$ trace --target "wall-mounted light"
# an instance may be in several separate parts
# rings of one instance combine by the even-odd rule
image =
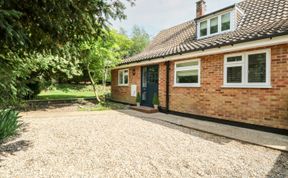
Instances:
[[[132,71],[133,76],[135,76],[136,72],[135,68],[133,68]]]

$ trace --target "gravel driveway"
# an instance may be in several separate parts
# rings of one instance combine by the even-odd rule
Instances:
[[[47,111],[43,112],[31,112],[25,115],[23,119],[25,123],[25,131],[17,138],[0,146],[0,177],[99,177],[266,177],[288,177],[288,154],[283,152],[244,143],[180,127],[146,117],[141,118],[133,116],[133,111],[122,111],[84,112]]]

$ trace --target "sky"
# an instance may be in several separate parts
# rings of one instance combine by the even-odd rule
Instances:
[[[130,34],[133,27],[135,25],[142,27],[152,37],[156,36],[161,30],[174,26],[193,19],[196,17],[196,0],[136,0],[136,5],[132,7],[128,5],[125,11],[127,18],[126,20],[112,22],[113,28],[119,30],[120,27],[124,28],[127,33]],[[233,4],[242,1],[240,0],[206,0],[206,13],[208,13],[224,8]]]

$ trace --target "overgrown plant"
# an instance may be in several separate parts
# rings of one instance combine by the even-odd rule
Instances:
[[[18,112],[11,109],[7,109],[5,110],[0,110],[0,142],[7,138],[16,134],[18,130],[21,125],[18,120],[20,117]]]
[[[139,92],[138,91],[136,98],[136,103],[140,103],[141,101],[141,97]]]
[[[160,102],[159,101],[158,95],[156,94],[154,94],[153,99],[153,105],[159,105]]]

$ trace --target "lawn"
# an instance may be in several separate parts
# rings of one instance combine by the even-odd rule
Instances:
[[[47,89],[42,91],[36,98],[36,99],[41,100],[55,100],[64,99],[83,98],[90,98],[95,97],[94,92],[93,94],[93,89],[91,85],[82,85],[64,84],[57,84],[57,85],[50,87]],[[106,91],[104,91],[103,86],[100,85],[96,87],[98,88],[100,92],[99,91],[100,96],[104,96],[104,95],[109,93],[110,91],[110,87],[106,87]]]

